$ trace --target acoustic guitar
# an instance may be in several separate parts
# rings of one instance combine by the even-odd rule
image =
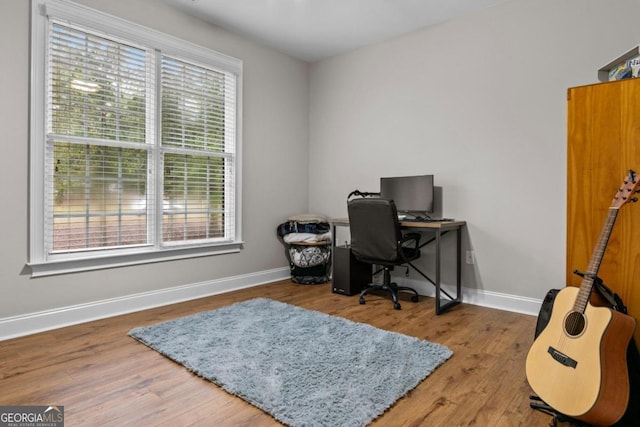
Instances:
[[[526,376],[533,391],[547,404],[560,413],[597,426],[606,426],[616,423],[624,414],[629,400],[629,383],[627,367],[626,350],[635,329],[635,318],[606,307],[598,307],[590,304],[591,292],[611,233],[620,208],[629,201],[638,201],[634,195],[640,186],[640,182],[632,170],[628,176],[614,197],[582,281],[580,288],[570,286],[563,289],[556,296],[548,324],[532,344],[526,359]]]

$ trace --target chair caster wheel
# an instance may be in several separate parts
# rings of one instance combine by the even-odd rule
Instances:
[[[359,300],[359,304],[364,305],[365,303],[365,299],[361,297]]]
[[[401,307],[400,303],[394,303],[394,309],[399,310],[401,309]]]
[[[419,301],[419,297],[416,295],[417,296],[412,296],[411,299],[412,302],[417,302]]]

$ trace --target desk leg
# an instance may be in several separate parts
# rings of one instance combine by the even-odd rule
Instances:
[[[449,294],[441,290],[440,271],[441,234],[439,229],[436,233],[436,278],[435,282],[436,292],[436,314],[439,315],[445,312],[454,306],[462,303],[461,287],[461,236],[460,229],[455,229],[456,235],[456,297],[452,299]],[[441,305],[441,291],[445,293],[451,300]]]
[[[408,263],[412,268],[435,287],[436,307],[436,314],[438,315],[443,313],[462,302],[461,283],[461,261],[462,257],[461,240],[461,229],[459,227],[452,230],[451,229],[443,231],[439,229],[435,229],[435,237],[426,242],[420,246],[421,248],[431,243],[435,242],[435,279],[434,281],[412,263]],[[450,231],[455,231],[456,233],[456,297],[452,297],[447,291],[441,288],[441,246],[442,236]],[[441,294],[444,294],[449,300],[441,305]]]
[[[441,264],[441,239],[442,235],[441,230],[437,229],[435,237],[436,241],[435,253],[436,257],[435,272],[435,278],[436,300],[436,314],[440,314],[441,310],[440,308],[441,294],[441,278],[440,274]]]
[[[330,264],[328,275],[331,280],[333,279],[333,272],[335,256],[335,249],[337,245],[336,240],[336,225],[333,223],[331,223],[331,247],[330,245],[331,253],[331,266]]]
[[[459,302],[462,302],[461,276],[462,255],[461,236],[461,230],[459,227],[457,231],[457,243],[456,241],[457,249],[457,273],[456,271],[457,279],[456,284],[457,290],[456,297]]]

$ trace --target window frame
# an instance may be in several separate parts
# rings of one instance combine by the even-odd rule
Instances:
[[[242,181],[242,86],[243,64],[240,60],[114,16],[65,0],[31,0],[30,136],[29,251],[27,263],[31,270],[32,277],[44,276],[114,267],[238,252],[242,247]],[[213,242],[179,245],[162,245],[156,228],[155,244],[147,246],[100,251],[87,251],[80,254],[49,255],[45,252],[45,221],[46,208],[45,198],[46,166],[45,161],[47,105],[46,93],[48,38],[48,27],[51,19],[87,28],[114,38],[128,41],[158,51],[163,55],[202,65],[236,75],[235,110],[235,152],[234,166],[235,176],[234,213],[235,233],[230,240],[218,243]],[[156,103],[156,148],[159,148],[160,110],[159,102]],[[154,90],[158,99],[161,87],[159,78]],[[156,174],[157,181],[163,179]],[[156,67],[156,76],[160,73]]]

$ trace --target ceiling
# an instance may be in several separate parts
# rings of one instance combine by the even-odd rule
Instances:
[[[238,33],[293,56],[309,62],[313,62],[367,45],[379,42],[501,3],[507,0],[164,0],[188,13],[231,31]]]

